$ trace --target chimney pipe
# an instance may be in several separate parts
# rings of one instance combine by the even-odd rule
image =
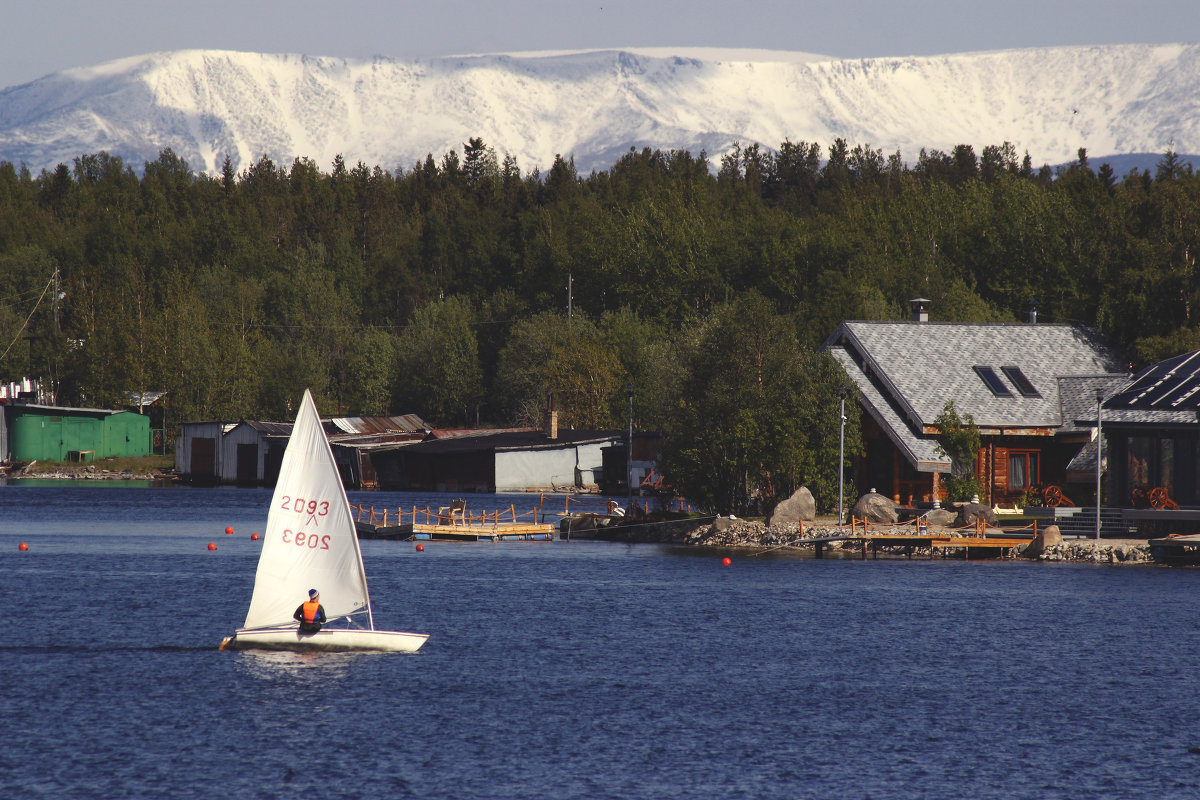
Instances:
[[[1032,300],[1029,305],[1029,311],[1028,320],[1029,324],[1037,324],[1037,317],[1039,302],[1036,300]]]
[[[909,301],[913,309],[912,322],[923,323],[928,322],[928,307],[931,301],[923,298],[917,298]]]

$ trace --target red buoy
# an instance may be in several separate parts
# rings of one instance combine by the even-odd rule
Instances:
[[[423,552],[424,548],[424,544],[417,544],[415,548],[417,552]]]
[[[260,535],[257,533],[252,533],[251,537],[250,537],[252,541],[256,541],[260,539]]]
[[[217,550],[217,545],[214,543],[210,542],[208,545],[208,549],[209,551],[213,551]]]
[[[225,529],[225,534],[227,535],[231,535],[235,532],[234,531],[233,527],[229,526],[228,525]]]
[[[28,544],[25,542],[21,542],[18,549],[23,552],[28,550]]]
[[[722,560],[722,564],[725,566],[730,566],[732,562],[731,558],[725,556]]]

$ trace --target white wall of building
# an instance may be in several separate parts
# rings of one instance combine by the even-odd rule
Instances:
[[[570,445],[554,449],[499,451],[495,457],[496,492],[538,490],[576,486],[577,476],[583,486],[595,486],[602,473],[602,448],[612,445],[610,439],[599,442],[577,445]]]

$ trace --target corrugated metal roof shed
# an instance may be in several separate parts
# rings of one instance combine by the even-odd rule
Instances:
[[[624,439],[625,431],[601,431],[559,430],[557,438],[550,440],[540,428],[514,431],[486,431],[476,434],[428,440],[410,445],[405,452],[424,453],[456,453],[479,452],[492,450],[499,451],[523,449],[552,449],[611,440],[615,437]]]
[[[334,418],[327,421],[341,431],[348,434],[363,434],[367,435],[387,433],[413,433],[429,431],[429,426],[418,416],[414,414],[408,414],[399,416],[383,417],[358,417]]]

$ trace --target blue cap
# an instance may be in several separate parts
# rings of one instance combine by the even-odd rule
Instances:
[[[317,597],[320,593],[315,589],[310,589],[308,594],[309,594],[310,599]]]

